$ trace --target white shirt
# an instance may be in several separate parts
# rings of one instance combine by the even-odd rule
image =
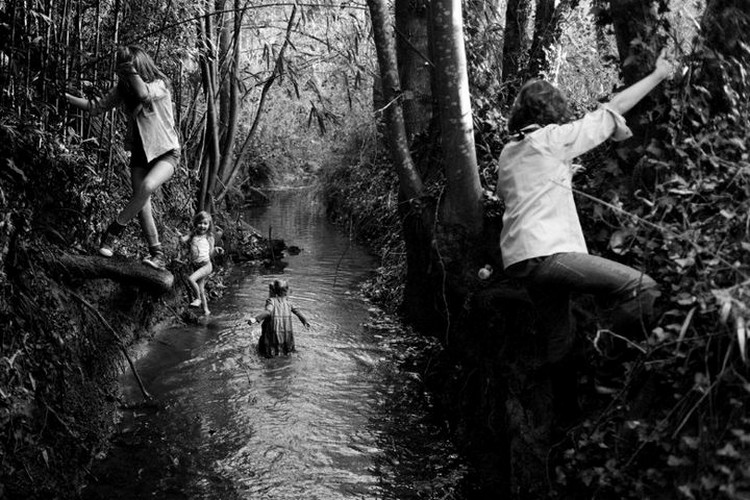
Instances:
[[[137,126],[141,137],[145,154],[148,162],[170,151],[180,148],[179,140],[175,129],[173,114],[171,94],[164,80],[159,79],[152,82],[145,83],[148,95],[133,112],[128,121],[128,131],[125,142],[126,149],[130,149],[132,142],[133,126]],[[122,103],[122,98],[119,93],[117,86],[114,86],[106,96],[94,102],[94,107],[90,110],[93,115],[102,113]]]
[[[210,261],[211,244],[207,235],[195,235],[190,240],[191,261],[196,264]]]
[[[609,108],[603,107],[578,120],[561,125],[551,124],[527,134],[523,139],[509,142],[504,148],[498,160],[497,194],[505,203],[500,243],[504,268],[525,260],[565,252],[577,252],[588,253],[574,201],[572,189],[572,159],[602,143],[610,137],[616,140],[623,140],[633,136],[622,116]]]

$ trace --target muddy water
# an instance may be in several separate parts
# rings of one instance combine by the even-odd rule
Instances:
[[[94,466],[91,485],[84,491],[85,498],[348,499],[424,498],[459,498],[464,469],[422,389],[418,369],[409,369],[409,354],[424,348],[422,342],[400,329],[358,295],[357,286],[376,264],[368,254],[329,224],[314,194],[305,190],[274,193],[271,206],[247,212],[244,219],[255,227],[302,249],[298,255],[285,257],[288,266],[272,275],[237,266],[222,298],[211,303],[212,314],[205,324],[175,326],[161,330],[138,357],[137,368],[155,403],[145,405],[130,372],[121,375],[124,403],[115,444]],[[256,353],[259,326],[248,327],[245,320],[260,310],[268,293],[268,284],[279,277],[290,281],[292,301],[306,314],[313,327],[308,331],[295,322],[296,354],[267,360]]]

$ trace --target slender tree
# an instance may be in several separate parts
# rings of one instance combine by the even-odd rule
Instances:
[[[505,24],[505,32],[503,46],[502,78],[504,82],[516,82],[515,87],[520,83],[519,71],[523,66],[529,46],[529,40],[528,31],[532,4],[530,0],[508,0],[506,11]]]
[[[466,59],[463,37],[463,21],[460,0],[433,0],[432,5],[432,28],[434,49],[436,100],[438,104],[440,129],[446,179],[446,194],[442,208],[443,221],[452,224],[458,224],[466,228],[470,234],[477,234],[482,228],[481,188],[478,171],[474,139]]]
[[[433,63],[429,59],[430,49],[429,45],[428,26],[429,2],[425,0],[396,0],[395,5],[396,39],[396,47],[400,81],[404,92],[403,111],[407,137],[411,139],[414,135],[424,132],[428,129],[432,115],[432,105],[431,76]]]
[[[398,71],[395,45],[392,25],[386,0],[368,0],[367,4],[370,12],[383,92],[383,97],[385,104],[384,109],[389,136],[391,153],[399,179],[400,190],[406,199],[412,201],[418,200],[423,195],[423,186],[422,181],[414,165],[409,148],[401,103],[402,93]]]
[[[524,73],[524,80],[537,77],[548,66],[547,55],[547,49],[559,40],[564,26],[563,21],[568,13],[579,5],[579,0],[561,0],[557,2],[553,0],[536,0],[534,23],[534,33],[529,54],[529,61]]]

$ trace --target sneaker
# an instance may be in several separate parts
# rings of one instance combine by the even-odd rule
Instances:
[[[606,396],[610,396],[619,393],[623,388],[617,384],[611,383],[612,381],[603,380],[599,379],[594,379],[594,388],[597,394]]]
[[[115,243],[117,238],[111,233],[107,230],[105,230],[101,237],[98,253],[103,256],[109,258],[113,256],[113,247]]]
[[[196,299],[189,303],[190,308],[191,307],[196,307],[194,308],[200,307],[202,306],[202,302],[201,299]]]
[[[156,254],[147,256],[141,261],[145,264],[157,270],[162,270],[166,268],[166,263],[164,257],[162,253],[158,253]]]

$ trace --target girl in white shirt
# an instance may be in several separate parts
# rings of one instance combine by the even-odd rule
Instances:
[[[210,315],[205,288],[206,282],[213,270],[211,258],[216,254],[223,255],[223,248],[215,246],[214,229],[211,215],[207,212],[201,211],[194,216],[191,234],[182,237],[183,242],[189,246],[190,262],[192,272],[188,278],[188,282],[195,298],[190,304],[191,307],[202,307],[204,315]]]
[[[655,281],[642,272],[616,262],[588,253],[575,205],[572,189],[573,159],[609,139],[622,140],[632,136],[621,114],[629,110],[672,72],[672,66],[662,51],[652,73],[615,96],[609,103],[577,120],[571,121],[567,102],[560,91],[546,81],[532,80],[523,86],[510,113],[508,128],[515,136],[504,148],[498,160],[498,194],[505,204],[500,243],[505,273],[523,281],[537,309],[540,329],[547,337],[547,358],[553,370],[557,369],[556,382],[575,377],[575,371],[567,361],[574,337],[570,317],[570,292],[592,293],[611,308],[612,330],[621,335],[631,335],[648,328],[653,318],[653,302],[658,293]]]
[[[174,124],[171,94],[167,78],[145,51],[137,46],[119,47],[116,55],[118,82],[104,98],[92,100],[66,94],[67,101],[75,107],[88,111],[93,115],[101,114],[117,106],[121,106],[128,118],[125,148],[131,151],[130,166],[133,195],[129,202],[102,233],[99,244],[99,253],[107,258],[113,256],[113,245],[130,220],[138,214],[150,254],[143,259],[144,263],[156,269],[163,269],[166,263],[161,247],[158,231],[152,214],[151,195],[173,175],[180,158],[180,145]]]

